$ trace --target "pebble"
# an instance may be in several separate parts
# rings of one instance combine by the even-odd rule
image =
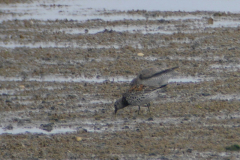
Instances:
[[[82,137],[75,137],[77,141],[82,141]]]
[[[25,86],[23,85],[19,85],[20,90],[21,89],[25,89]]]

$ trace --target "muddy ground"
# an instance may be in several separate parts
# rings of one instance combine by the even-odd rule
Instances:
[[[240,108],[240,77],[240,26],[213,26],[217,22],[232,21],[239,22],[239,14],[216,12],[158,12],[136,11],[132,10],[127,12],[109,11],[101,12],[98,16],[133,16],[146,17],[146,19],[124,19],[108,21],[100,18],[81,21],[72,19],[40,20],[36,19],[14,20],[3,20],[0,24],[1,45],[0,50],[0,125],[2,134],[0,136],[0,159],[134,159],[240,159],[239,151],[229,151],[226,147],[236,144],[240,144]],[[169,67],[179,66],[180,79],[185,78],[186,82],[174,80],[167,86],[166,96],[153,102],[149,114],[146,108],[142,108],[138,116],[137,107],[129,107],[119,111],[115,117],[113,104],[129,86],[129,81],[140,71],[145,67],[165,65]],[[0,12],[1,18],[15,13]],[[63,133],[51,134],[56,129],[63,129]],[[45,4],[41,7],[52,7],[60,9],[65,6],[49,6]],[[38,133],[31,133],[31,129],[38,129]],[[19,129],[30,131],[25,133],[20,133]],[[144,56],[137,55],[142,52]],[[191,81],[192,77],[196,81]]]

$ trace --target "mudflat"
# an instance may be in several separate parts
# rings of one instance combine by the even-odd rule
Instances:
[[[0,134],[0,159],[137,159],[239,159],[240,153],[230,149],[233,145],[237,151],[240,143],[239,135],[240,111],[240,26],[239,14],[235,13],[200,11],[192,12],[148,11],[142,10],[120,11],[99,11],[86,8],[71,12],[71,5],[54,3],[36,3],[36,7],[50,12],[45,16],[23,9],[22,13],[11,9],[20,4],[13,1],[8,1],[10,9],[1,11],[0,36]],[[143,106],[138,116],[138,107],[127,107],[121,110],[115,116],[113,103],[129,88],[130,81],[144,68],[162,65],[169,67],[179,66],[179,76],[170,80],[165,96],[151,103],[150,113]],[[35,1],[22,1],[22,5],[34,5]],[[61,14],[65,19],[55,16],[53,10]],[[36,18],[31,18],[34,13]]]

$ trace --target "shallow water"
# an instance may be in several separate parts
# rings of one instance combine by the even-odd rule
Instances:
[[[137,0],[129,1],[117,1],[115,0],[111,1],[95,0],[94,2],[85,0],[81,1],[73,0],[69,3],[63,0],[56,1],[36,1],[32,3],[26,4],[19,4],[1,5],[0,8],[4,13],[8,13],[4,17],[0,17],[0,21],[7,20],[12,20],[17,19],[21,20],[28,19],[48,20],[65,19],[83,21],[91,19],[101,19],[105,21],[112,21],[125,19],[129,19],[136,20],[140,19],[144,20],[147,16],[149,20],[150,19],[163,19],[170,20],[201,19],[203,15],[194,16],[192,15],[181,16],[153,17],[146,14],[140,15],[127,15],[129,14],[111,15],[105,14],[109,10],[118,10],[122,11],[131,10],[143,10],[152,11],[156,10],[167,11],[177,11],[181,10],[188,11],[216,11],[235,12],[239,12],[238,4],[239,0],[231,1],[224,1],[224,0],[213,2],[205,0],[200,2],[196,0],[186,0],[179,2],[175,0],[166,0],[160,1],[154,0],[150,2],[146,2],[142,1],[140,4]],[[212,26],[227,25],[236,25],[236,23],[230,24],[227,22],[217,22]],[[53,2],[58,5],[53,6]]]
[[[138,124],[160,124],[166,127],[166,129],[168,125],[177,125],[182,123],[185,119],[185,117],[181,117],[173,118],[172,117],[166,118],[153,118],[153,120],[146,120],[149,118],[138,118],[134,120],[132,119],[127,120],[125,119],[118,118],[118,114],[117,116],[116,114],[115,119],[113,115],[112,119],[108,119],[100,121],[88,120],[77,120],[73,122],[70,122],[71,127],[57,127],[53,128],[53,130],[49,132],[38,128],[36,127],[14,127],[10,130],[4,129],[4,127],[0,128],[0,134],[23,134],[27,133],[38,134],[62,134],[67,133],[76,132],[80,129],[86,129],[88,133],[89,132],[95,132],[99,133],[106,132],[113,132],[125,130],[134,130],[138,128]],[[206,116],[207,120],[213,119],[217,119],[221,120],[226,119],[240,118],[239,113],[235,112],[237,113],[232,113],[227,115],[223,113],[219,113],[218,115]],[[188,121],[191,121],[191,123],[199,121],[202,118],[192,116]],[[206,127],[209,126],[214,126],[206,123],[204,126]],[[232,125],[223,125],[226,127],[232,127]],[[68,125],[65,122],[64,126]]]
[[[240,100],[240,94],[222,94],[218,93],[220,94],[214,95],[209,97],[209,99],[218,100],[228,100],[226,101],[235,100]]]
[[[234,64],[224,65],[214,64],[210,66],[212,70],[213,69],[217,69],[219,71],[227,70],[228,71],[236,71],[240,70],[240,65],[238,64]]]
[[[11,41],[5,43],[4,42],[0,42],[0,47],[9,48],[16,48],[20,47],[33,48],[56,48],[54,47],[61,48],[80,48],[84,49],[89,48],[99,48],[97,49],[103,48],[107,48],[105,49],[111,48],[115,48],[117,49],[121,47],[120,45],[113,45],[115,44],[107,45],[79,45],[79,43],[75,42],[61,42],[57,43],[53,42],[45,42],[27,43],[25,44],[17,42]]]
[[[77,77],[65,77],[61,75],[46,75],[42,77],[29,77],[25,80],[28,81],[45,82],[80,82],[97,83],[101,83],[105,81],[116,82],[127,82],[131,81],[134,77],[134,76],[123,77],[123,76],[110,77],[102,78],[101,77],[99,78],[93,77],[95,78]],[[22,81],[22,78],[18,77],[6,77],[0,76],[0,81]]]
[[[54,129],[50,132],[45,131],[41,129],[35,127],[29,128],[23,128],[15,127],[11,130],[6,130],[2,128],[0,128],[0,134],[24,134],[28,133],[37,134],[59,134],[63,133],[72,132],[77,131],[73,129],[68,127],[66,128],[56,128]]]
[[[136,123],[147,123],[156,124],[160,123],[167,124],[171,123],[172,124],[177,124],[181,122],[178,120],[183,118],[154,118],[154,121],[146,121],[145,119],[127,120],[117,119],[117,115],[115,119],[116,120],[110,120],[110,119],[98,122],[97,121],[87,120],[82,120],[70,123],[73,127],[69,127],[53,128],[50,132],[40,129],[36,127],[13,127],[13,129],[9,130],[3,128],[0,128],[0,134],[23,134],[27,133],[40,134],[58,134],[62,133],[75,132],[80,128],[85,129],[89,132],[99,132],[97,133],[106,132],[112,132],[119,131],[125,128],[124,127],[124,126],[128,126],[130,128],[126,128],[132,130],[136,128]],[[111,125],[111,127],[108,126]]]
[[[99,78],[95,78],[77,77],[65,77],[61,75],[46,75],[42,77],[29,77],[24,81],[28,81],[45,82],[80,82],[97,83],[101,83],[105,81],[116,82],[116,83],[123,82],[130,82],[136,76],[130,76],[126,77],[122,76]],[[173,78],[169,80],[169,83],[174,82],[181,82],[185,83],[192,82],[199,82],[207,80],[211,80],[213,78],[208,78],[192,77],[188,76],[190,77],[181,77]],[[22,81],[22,78],[18,77],[6,77],[0,76],[0,81]]]

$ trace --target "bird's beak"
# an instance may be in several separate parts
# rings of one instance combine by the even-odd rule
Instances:
[[[116,114],[118,109],[116,107],[115,110],[115,116]]]

